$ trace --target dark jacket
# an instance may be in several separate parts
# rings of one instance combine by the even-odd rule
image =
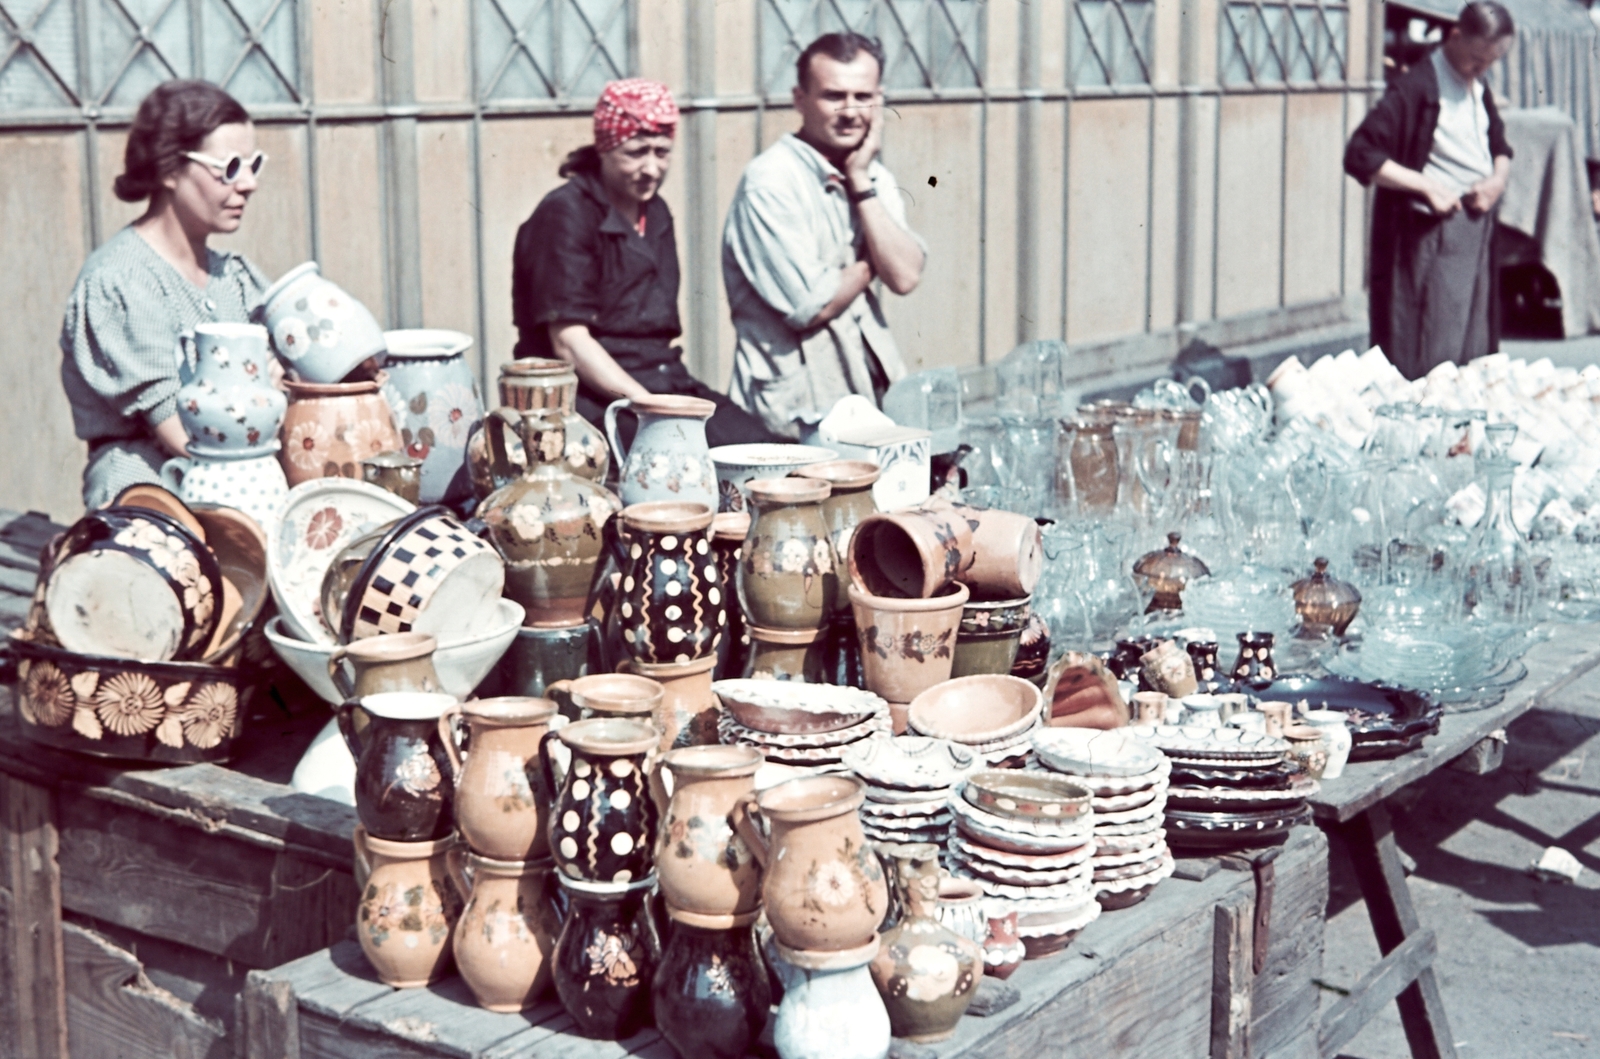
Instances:
[[[610,206],[597,176],[582,171],[546,195],[516,235],[513,262],[513,316],[520,333],[515,357],[554,357],[547,326],[550,322],[583,323],[625,370],[636,370],[675,360],[679,354],[669,344],[682,333],[677,302],[680,277],[672,214],[659,194],[644,205],[645,231],[643,237]]]
[[[1383,162],[1392,159],[1404,167],[1421,172],[1430,155],[1440,107],[1440,92],[1432,58],[1424,58],[1395,81],[1366,116],[1348,143],[1344,158],[1345,172],[1364,185],[1370,185]],[[1403,223],[1408,217],[1399,211],[1413,211],[1413,193],[1381,188],[1374,195],[1369,290],[1369,310],[1372,343],[1388,349],[1397,238],[1402,231],[1416,229]],[[1488,119],[1488,136],[1491,157],[1513,156],[1490,89],[1485,84],[1483,98]],[[1492,302],[1490,318],[1492,340],[1498,339],[1498,310]]]

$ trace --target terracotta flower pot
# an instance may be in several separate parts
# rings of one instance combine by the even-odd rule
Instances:
[[[969,598],[968,588],[958,583],[932,598],[894,598],[870,594],[857,585],[851,585],[849,591],[861,645],[862,662],[867,688],[892,703],[908,703],[919,693],[950,678],[957,630],[963,609]],[[858,548],[863,536],[857,531]]]
[[[401,450],[403,443],[377,381],[320,384],[285,380],[289,401],[281,429],[282,445],[278,455],[289,487],[320,477],[362,478],[360,461],[379,452]]]
[[[675,786],[666,811],[656,849],[656,861],[660,890],[670,908],[703,916],[738,915],[754,912],[759,906],[761,873],[750,848],[734,829],[734,815],[744,797],[752,791],[754,773],[764,762],[764,755],[755,747],[717,745],[680,748],[663,756],[660,767],[670,772]]]
[[[850,543],[849,568],[853,584],[874,595],[888,597],[930,598],[938,594],[946,585],[965,576],[974,561],[973,536],[976,524],[969,509],[948,506],[936,509],[925,508],[866,516],[857,526]]]
[[[1008,511],[989,509],[977,513],[977,528],[973,532],[973,562],[962,578],[977,600],[1007,600],[1030,595],[1039,580],[1043,563],[1041,527],[1029,516]]]

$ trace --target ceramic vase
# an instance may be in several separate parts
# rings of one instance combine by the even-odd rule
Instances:
[[[986,899],[980,884],[976,880],[942,875],[939,881],[936,917],[941,924],[955,933],[982,946],[988,934],[988,923],[985,911]],[[877,843],[880,858],[888,856],[885,847],[897,845],[893,843]],[[897,894],[891,887],[891,901],[896,900]],[[902,910],[893,922],[899,921]]]
[[[672,775],[673,791],[665,812],[654,858],[661,892],[670,909],[701,916],[743,916],[759,909],[761,871],[746,841],[735,831],[735,815],[746,811],[745,797],[753,791],[754,773],[764,762],[764,754],[755,747],[720,745],[674,749],[662,757],[660,766]]]
[[[652,984],[651,995],[654,1020],[659,1030],[680,1056],[741,1059],[752,1052],[769,1016],[771,993],[766,967],[757,951],[751,926],[758,913],[753,912],[720,918],[731,925],[725,928],[709,927],[674,916],[672,927]]]
[[[501,694],[543,698],[551,684],[588,676],[594,638],[592,626],[586,621],[574,625],[539,628],[520,627],[515,639],[497,666],[493,678]]]
[[[771,629],[820,630],[827,624],[838,579],[836,560],[821,506],[831,492],[828,483],[804,478],[756,479],[747,484],[755,512],[741,551],[737,579],[738,598],[748,625]]]
[[[552,958],[562,923],[554,898],[555,878],[548,861],[533,863],[498,860],[471,853],[464,858],[465,870],[452,871],[452,879],[465,903],[456,926],[452,947],[456,967],[481,1007],[493,1012],[512,1013],[534,1005],[552,985]],[[459,865],[462,859],[451,857],[452,865]]]
[[[400,449],[402,441],[376,381],[326,384],[286,381],[289,401],[281,433],[282,445],[278,457],[290,487],[321,477],[361,478],[360,460],[378,453]]]
[[[984,974],[1002,980],[1008,978],[1026,958],[1026,949],[1018,931],[1017,912],[1015,908],[1004,907],[1000,902],[994,902],[987,920],[988,934],[983,944],[984,954]]]
[[[268,456],[278,450],[278,431],[284,416],[288,399],[271,383],[271,357],[266,329],[256,324],[224,323],[202,323],[179,337],[186,353],[178,371],[182,384],[177,395],[177,410],[180,423],[189,439],[188,454],[205,459],[239,460]]]
[[[1266,684],[1275,680],[1278,674],[1272,654],[1275,638],[1273,633],[1257,631],[1238,632],[1239,654],[1230,672],[1230,677],[1235,683],[1250,684],[1255,683]]]
[[[1282,734],[1290,748],[1286,756],[1300,766],[1311,778],[1321,780],[1329,761],[1329,752],[1322,730],[1312,725],[1290,725],[1284,729]]]
[[[600,485],[571,475],[561,455],[565,446],[565,427],[558,414],[547,409],[525,413],[520,427],[529,465],[521,477],[483,499],[478,514],[488,527],[492,540],[506,562],[506,595],[525,606],[527,626],[573,625],[584,619],[588,592],[601,549],[602,526],[622,507],[615,495]],[[510,464],[503,431],[490,430],[487,435],[496,468],[509,471]]]
[[[1180,649],[1171,640],[1161,640],[1141,657],[1141,669],[1144,682],[1153,690],[1162,692],[1171,698],[1180,699],[1195,694],[1197,687],[1197,680],[1192,661],[1186,652]]]
[[[930,598],[942,592],[949,584],[965,577],[974,562],[973,535],[976,528],[976,513],[964,507],[947,505],[871,515],[861,521],[852,537],[848,563],[852,582],[871,594],[887,597]]]
[[[484,416],[475,374],[464,356],[473,343],[470,336],[457,331],[434,329],[385,331],[387,355],[382,389],[407,454],[423,460],[420,500],[423,504],[463,499],[471,492],[465,459],[468,439]]]
[[[1328,757],[1322,778],[1331,780],[1340,777],[1349,758],[1353,745],[1353,737],[1349,728],[1347,715],[1340,711],[1332,710],[1311,710],[1304,715],[1305,723],[1320,730],[1324,736]]]
[[[657,749],[659,738],[654,727],[633,719],[599,717],[575,722],[545,736],[540,745],[542,771],[552,796],[550,819],[550,846],[557,865],[565,877],[590,883],[629,884],[650,875],[658,828],[658,810],[648,783],[650,767],[646,757]],[[570,764],[559,778],[550,750],[550,740],[558,738],[570,753]]]
[[[621,673],[601,673],[553,683],[547,689],[552,698],[570,703],[569,715],[576,721],[599,717],[630,718],[658,729],[665,693],[659,682],[638,675]]]
[[[549,858],[549,838],[545,824],[550,796],[539,774],[539,747],[557,710],[554,703],[540,698],[503,697],[471,700],[446,712],[438,722],[453,778],[456,827],[473,852],[498,861],[543,861]],[[463,757],[455,727],[458,718],[466,727],[468,753]]]
[[[724,589],[724,609],[726,620],[722,636],[718,643],[714,678],[719,680],[743,676],[751,644],[742,609],[735,596],[726,595],[728,586],[736,586],[738,565],[744,539],[748,533],[750,518],[748,512],[728,512],[715,515],[712,525],[712,544],[718,571],[718,582]]]
[[[619,462],[618,490],[624,504],[669,500],[703,504],[713,512],[717,510],[717,478],[705,437],[705,422],[716,410],[713,401],[689,396],[653,394],[648,397],[615,401],[605,411],[605,429],[611,448]],[[639,418],[631,449],[623,450],[616,427],[617,413],[628,408]]]
[[[863,460],[836,460],[806,466],[793,475],[828,482],[830,494],[822,503],[823,518],[834,553],[836,576],[828,607],[831,618],[848,620],[850,615],[847,562],[850,554],[850,542],[856,527],[862,520],[878,511],[872,488],[883,473],[875,462]]]
[[[619,605],[622,589],[623,570],[629,561],[624,540],[623,526],[620,519],[610,519],[602,526],[600,550],[585,606],[586,618],[596,629],[596,670],[602,672],[614,672],[630,657],[625,649],[621,633],[621,617]]]
[[[409,692],[375,694],[342,704],[336,712],[339,730],[356,763],[355,798],[358,817],[372,838],[398,842],[425,842],[445,838],[453,829],[453,792],[447,779],[450,763],[439,732],[439,718],[456,702],[452,695]],[[356,717],[358,709],[365,717],[365,725]]]
[[[1032,609],[1030,603],[1030,611],[1019,634],[1018,646],[1010,674],[1026,679],[1042,687],[1047,675],[1048,663],[1051,652],[1051,640],[1049,626],[1038,612]]]
[[[566,889],[569,907],[555,950],[554,978],[559,999],[583,1036],[615,1040],[630,1036],[648,1025],[651,981],[659,960],[660,945],[645,902],[654,880],[648,877],[622,888],[600,888],[561,878],[561,885]]]
[[[746,628],[752,644],[743,676],[756,679],[817,683],[828,682],[825,630],[764,629],[751,625]]]
[[[1226,682],[1220,677],[1218,662],[1219,646],[1215,641],[1205,640],[1187,640],[1184,644],[1185,652],[1189,655],[1199,690],[1203,692],[1214,692]]]
[[[716,724],[720,703],[712,690],[712,678],[717,656],[713,655],[696,661],[653,665],[630,660],[626,666],[631,672],[647,678],[662,686],[663,698],[656,714],[657,728],[660,733],[662,748],[718,743]]]
[[[1031,597],[1025,596],[1016,599],[984,602],[971,600],[963,607],[952,660],[952,677],[983,674],[1011,674],[1016,658],[1023,630],[1031,612]]]
[[[888,859],[895,891],[903,913],[899,922],[881,936],[879,951],[870,964],[872,977],[886,1005],[893,1035],[920,1044],[948,1039],[971,1002],[983,973],[984,955],[980,944],[945,927],[938,921],[939,849],[931,844],[887,844]]]
[[[444,976],[451,963],[451,937],[463,904],[450,875],[447,857],[458,848],[455,836],[420,842],[398,842],[372,837],[359,825],[352,834],[359,879],[364,877],[356,918],[357,941],[381,981],[395,988],[417,988]]]
[[[724,596],[727,586],[721,583],[711,544],[712,511],[701,504],[658,501],[627,506],[622,510],[620,531],[626,558],[617,606],[624,648],[634,660],[648,664],[685,663],[714,655],[725,623]]]
[[[780,1059],[884,1059],[890,1049],[890,1021],[882,999],[874,985],[867,965],[877,953],[879,940],[874,936],[868,943],[850,950],[813,952],[792,949],[773,938],[767,944],[768,962],[782,982],[783,996],[774,1020],[773,1039]]]
[[[347,700],[388,692],[440,693],[443,689],[432,659],[438,643],[433,636],[421,633],[400,633],[360,640],[346,646],[335,647],[328,655],[329,676],[336,689]]]
[[[950,678],[956,637],[962,611],[969,598],[967,587],[958,583],[932,598],[897,598],[872,595],[853,583],[849,589],[861,646],[861,657],[867,688],[892,703],[909,703],[916,695]]]
[[[278,457],[270,454],[240,459],[215,459],[196,456],[171,458],[164,463],[160,472],[163,486],[189,505],[212,504],[241,510],[264,528],[273,525],[281,515],[288,491],[288,483]]]
[[[872,938],[888,907],[888,889],[878,857],[866,842],[856,811],[866,796],[863,784],[849,776],[827,775],[791,779],[744,798],[745,812],[735,815],[735,826],[763,867],[762,897],[769,922],[779,942],[792,949],[835,951],[858,948]],[[753,805],[770,829],[770,838],[763,836],[750,819]]]
[[[556,359],[527,358],[501,364],[497,384],[500,408],[518,418],[521,412],[537,409],[553,409],[561,414],[566,429],[565,460],[568,468],[575,476],[604,483],[610,464],[610,453],[603,432],[575,412],[578,378],[572,366]],[[481,498],[506,482],[495,481],[489,464],[487,447],[479,430],[469,442],[468,461],[475,493]]]
[[[364,362],[385,352],[384,332],[368,309],[336,284],[321,276],[316,262],[307,262],[289,271],[266,290],[256,317],[271,332],[274,348],[299,379],[313,383],[337,383]]]

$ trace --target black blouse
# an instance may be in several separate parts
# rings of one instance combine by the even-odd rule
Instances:
[[[516,236],[513,265],[513,315],[520,334],[515,357],[554,357],[547,325],[552,322],[583,323],[626,371],[643,370],[679,357],[669,343],[682,334],[677,302],[680,275],[671,212],[658,194],[644,205],[645,231],[643,237],[610,205],[597,176],[580,172],[546,195]]]

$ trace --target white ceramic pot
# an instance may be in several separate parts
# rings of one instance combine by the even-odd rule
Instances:
[[[307,262],[287,272],[265,292],[257,317],[271,332],[274,349],[303,381],[326,384],[339,382],[364,361],[385,352],[383,329],[364,305],[333,282],[321,276],[316,262]]]
[[[883,1059],[890,1046],[890,1022],[885,1004],[867,968],[879,945],[877,937],[865,949],[839,952],[803,952],[783,949],[771,938],[766,947],[769,964],[783,983],[784,993],[773,1024],[773,1040],[780,1059]]]
[[[423,504],[465,498],[471,490],[465,455],[470,435],[483,420],[483,409],[474,372],[464,357],[472,345],[472,337],[457,331],[434,329],[386,331],[387,362],[382,390],[408,453],[423,460],[420,500]]]
[[[1328,753],[1328,760],[1322,779],[1334,779],[1340,776],[1348,760],[1353,744],[1353,737],[1349,730],[1346,717],[1342,712],[1327,710],[1315,710],[1304,713],[1304,722],[1321,730]]]
[[[160,470],[164,486],[188,504],[205,503],[229,507],[244,512],[264,528],[275,525],[282,513],[288,491],[288,485],[277,455],[269,454],[245,459],[210,459],[198,457],[176,457],[167,461]]]

